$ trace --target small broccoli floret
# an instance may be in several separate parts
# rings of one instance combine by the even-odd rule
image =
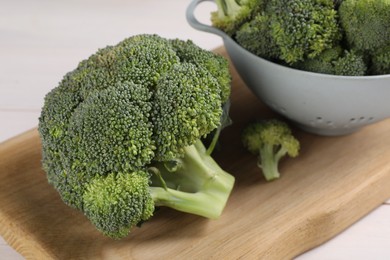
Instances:
[[[295,65],[296,68],[308,71],[327,74],[349,76],[364,76],[367,72],[367,67],[363,55],[359,54],[354,51],[350,51],[344,50],[339,46],[326,50],[318,56],[314,58],[308,59]]]
[[[237,43],[252,53],[260,57],[271,60],[274,59],[279,58],[280,54],[280,51],[275,41],[272,37],[270,33],[270,20],[268,15],[262,13],[255,16],[251,21],[247,22],[237,31],[236,35],[236,39]]]
[[[56,88],[47,94],[39,121],[39,131],[41,136],[43,157],[42,163],[48,179],[66,204],[82,211],[100,231],[113,238],[123,237],[137,224],[151,218],[155,206],[163,205],[201,216],[215,218],[221,214],[234,183],[234,178],[220,168],[200,144],[201,138],[220,128],[224,107],[228,102],[230,91],[229,85],[231,80],[227,60],[213,53],[201,49],[189,41],[168,40],[155,35],[137,35],[124,40],[117,45],[104,48],[80,63],[76,69],[68,73]],[[150,172],[159,172],[162,182],[153,181]],[[163,185],[165,177],[171,183],[175,183],[174,187]],[[184,206],[175,207],[179,198]]]
[[[382,48],[374,52],[372,56],[372,62],[371,73],[377,75],[390,74],[390,45],[387,46]]]
[[[310,58],[296,64],[293,66],[295,67],[302,70],[319,73],[328,74],[334,74],[335,71],[334,64],[335,61],[340,58],[341,54],[343,53],[343,49],[339,46],[337,46],[337,47],[325,50],[315,58]]]
[[[252,18],[253,14],[262,8],[264,0],[243,0],[239,1],[233,0],[216,0],[217,7],[217,11],[211,13],[211,19],[212,25],[220,29],[232,37],[241,26],[241,25]]]
[[[360,55],[353,51],[345,51],[343,56],[333,62],[334,66],[334,74],[336,75],[351,76],[362,76],[366,75],[367,71],[367,67],[364,60],[363,55]]]
[[[346,39],[350,46],[356,50],[372,52],[388,45],[390,41],[390,0],[344,0],[339,8],[340,23],[345,32]]]
[[[267,4],[266,11],[270,16],[271,21],[270,24],[272,38],[276,41],[281,53],[280,58],[287,63],[290,64],[309,58],[315,57],[325,50],[332,47],[341,37],[341,33],[338,26],[337,13],[334,8],[334,4],[332,0],[270,0]]]
[[[287,155],[291,157],[295,157],[298,155],[300,147],[299,141],[293,136],[290,128],[286,123],[275,119],[270,120],[266,120],[249,124],[244,130],[242,136],[243,145],[252,153],[259,156],[258,159],[258,165],[262,170],[264,176],[267,181],[275,180],[280,177],[278,167],[280,159]]]

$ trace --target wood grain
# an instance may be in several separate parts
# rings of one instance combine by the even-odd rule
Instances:
[[[164,208],[157,211],[152,219],[133,231],[127,238],[117,241],[101,236],[81,213],[64,205],[55,191],[47,182],[45,174],[41,169],[41,151],[39,135],[35,129],[0,144],[0,233],[8,243],[27,259],[240,259],[289,259],[321,244],[345,229],[390,197],[390,120],[383,121],[351,135],[340,137],[322,137],[309,134],[293,129],[301,143],[302,149],[299,157],[295,159],[284,159],[279,167],[283,178],[266,184],[256,164],[256,158],[245,151],[241,145],[240,136],[243,127],[249,122],[257,118],[266,118],[276,116],[250,93],[233,69],[233,87],[231,117],[235,123],[222,133],[219,150],[215,152],[215,157],[222,167],[236,177],[235,188],[220,219],[210,220]]]

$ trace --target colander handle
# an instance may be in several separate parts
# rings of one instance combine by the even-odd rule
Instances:
[[[207,1],[212,2],[216,2],[213,0],[193,0],[187,8],[186,13],[186,17],[187,21],[190,25],[192,27],[195,29],[206,32],[215,34],[225,39],[230,38],[227,34],[220,30],[216,28],[199,22],[196,18],[194,13],[199,4],[200,4]]]

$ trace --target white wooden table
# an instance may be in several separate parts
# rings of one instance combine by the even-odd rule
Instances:
[[[144,33],[155,33],[168,38],[192,39],[197,45],[207,49],[212,49],[222,45],[221,39],[216,36],[194,30],[186,23],[184,12],[191,0],[110,0],[75,0],[61,1],[39,0],[0,0],[0,142],[36,126],[44,95],[57,84],[65,73],[75,68],[79,61],[87,57],[99,48],[116,43],[129,36]],[[334,260],[341,259],[362,259],[385,260],[390,259],[390,212],[389,201],[341,234],[325,244],[296,258],[299,259]],[[24,259],[0,237],[0,260]],[[213,3],[204,3],[198,10],[198,16],[201,21],[208,23],[210,11],[216,9]]]

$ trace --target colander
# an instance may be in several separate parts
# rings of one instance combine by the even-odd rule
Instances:
[[[195,29],[221,36],[225,47],[237,71],[245,83],[258,98],[273,110],[289,119],[300,128],[308,132],[320,135],[335,136],[353,133],[362,127],[390,117],[390,75],[366,76],[339,76],[308,72],[287,67],[263,59],[251,53],[240,46],[230,37],[219,29],[199,22],[196,18],[194,13],[199,4],[206,1],[215,2],[210,0],[193,0],[187,8],[186,16],[188,23]]]

